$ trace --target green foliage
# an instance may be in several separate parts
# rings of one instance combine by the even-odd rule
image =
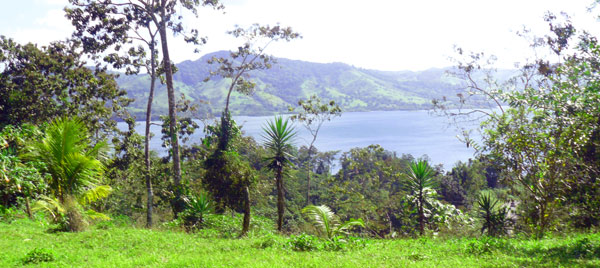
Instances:
[[[424,209],[427,204],[428,198],[427,199],[428,192],[434,185],[434,170],[429,165],[427,161],[421,160],[415,162],[413,161],[409,166],[409,173],[407,174],[408,180],[408,188],[414,197],[410,201],[417,206],[419,222],[419,231],[422,236],[424,233],[426,217]]]
[[[54,254],[52,251],[42,248],[36,248],[29,252],[28,252],[26,256],[21,260],[23,265],[32,264],[37,264],[45,262],[51,262],[55,260]]]
[[[509,211],[507,207],[503,204],[490,192],[481,192],[478,201],[479,216],[483,221],[483,225],[481,229],[482,233],[486,231],[488,236],[498,236],[507,234],[510,222],[508,213]]]
[[[123,110],[131,100],[126,97],[126,92],[118,88],[114,74],[110,74],[101,69],[91,70],[80,59],[82,55],[79,51],[81,43],[73,41],[59,42],[54,42],[39,49],[35,44],[22,45],[4,37],[0,37],[0,63],[1,67],[0,82],[0,111],[0,128],[9,124],[17,126],[26,123],[37,124],[50,121],[55,118],[79,116],[89,129],[95,132],[99,130],[109,131],[115,126],[115,122],[112,118]]]
[[[201,193],[197,195],[189,195],[184,197],[184,199],[186,206],[184,210],[179,216],[183,219],[183,223],[187,230],[200,229],[202,226],[204,220],[204,216],[212,212],[213,210],[211,201],[209,197],[206,193]]]
[[[363,219],[366,224],[366,229],[374,235],[381,237],[391,235],[395,232],[410,233],[413,229],[413,221],[411,217],[411,209],[408,202],[404,199],[407,193],[404,189],[404,183],[401,175],[413,156],[406,156],[398,157],[393,153],[385,150],[380,145],[371,145],[364,148],[354,148],[340,156],[341,168],[335,177],[328,179],[326,184],[318,187],[330,190],[320,195],[322,202],[330,204],[338,214],[350,217]]]
[[[45,164],[44,172],[49,174],[48,181],[49,189],[53,197],[45,197],[36,204],[37,209],[48,211],[54,220],[67,230],[78,231],[85,229],[86,224],[82,207],[107,196],[111,191],[110,186],[99,185],[102,179],[106,155],[107,143],[98,141],[95,146],[91,146],[86,128],[80,119],[57,119],[49,125],[43,138],[32,145],[27,158],[39,161]],[[105,218],[100,214],[90,213],[91,217]]]
[[[220,124],[207,127],[208,134],[203,141],[205,147],[211,150],[203,164],[206,172],[202,180],[206,188],[211,194],[215,200],[217,212],[221,213],[225,207],[229,207],[237,211],[243,211],[245,203],[247,202],[246,190],[255,180],[255,171],[250,165],[245,157],[239,154],[236,150],[241,141],[240,134],[240,130],[233,119],[226,114],[224,114]]]
[[[301,212],[308,217],[310,221],[318,232],[326,238],[332,240],[340,235],[348,235],[351,228],[355,226],[365,227],[364,223],[362,219],[351,219],[342,223],[341,223],[339,218],[330,208],[325,205],[317,206],[310,205],[306,207]]]
[[[311,251],[315,250],[319,248],[320,241],[318,237],[306,234],[302,234],[298,235],[291,235],[287,243],[287,246],[291,249],[295,251]]]
[[[290,152],[292,148],[292,144],[297,134],[293,125],[288,125],[289,121],[287,118],[284,122],[283,117],[279,116],[272,121],[269,121],[265,127],[263,127],[263,137],[266,145],[264,145],[268,152],[268,156],[264,159],[267,163],[266,167],[275,173],[275,180],[277,191],[277,208],[278,218],[277,225],[279,231],[282,231],[283,225],[283,218],[285,205],[284,192],[284,184],[283,180],[284,174],[284,168],[292,164],[291,160],[292,156]]]

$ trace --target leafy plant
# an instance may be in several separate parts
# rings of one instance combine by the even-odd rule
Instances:
[[[328,240],[334,240],[337,236],[342,235],[347,235],[350,229],[355,226],[365,227],[364,222],[360,219],[351,219],[343,223],[340,222],[339,218],[330,208],[325,205],[317,206],[312,205],[305,207],[301,212],[306,215],[310,221],[320,234],[324,235]]]
[[[79,119],[65,119],[54,120],[46,130],[46,134],[42,139],[31,146],[31,151],[26,157],[44,163],[46,167],[44,171],[49,174],[48,183],[50,192],[54,197],[44,197],[34,205],[35,209],[48,211],[56,223],[65,226],[67,230],[78,231],[87,224],[84,222],[83,207],[99,199],[106,197],[112,190],[110,186],[98,185],[103,175],[104,167],[102,161],[107,158],[107,143],[103,141],[98,142],[95,146],[89,147],[90,141],[85,124]],[[86,214],[94,218],[108,218],[104,215],[89,210]]]
[[[433,169],[429,166],[428,161],[420,160],[416,162],[412,162],[409,166],[408,181],[408,187],[415,197],[414,202],[416,204],[419,221],[419,231],[422,236],[424,232],[426,217],[425,212],[425,208],[427,199],[426,197],[428,189],[432,188],[434,184],[433,176],[435,174]]]
[[[212,202],[209,197],[206,193],[201,193],[198,195],[189,195],[183,198],[186,205],[185,209],[181,215],[184,225],[187,230],[197,229],[201,228],[204,221],[204,216],[207,214],[212,212],[213,208]]]
[[[481,233],[487,231],[487,235],[492,236],[498,236],[506,234],[508,232],[508,228],[510,221],[508,217],[508,208],[501,203],[491,192],[484,192],[480,194],[477,204],[479,208],[479,216],[483,221],[483,225],[481,229]]]
[[[319,238],[311,235],[305,234],[301,234],[296,236],[295,235],[291,235],[287,243],[288,247],[295,251],[312,251],[318,249],[320,243]]]
[[[44,262],[51,262],[55,260],[54,254],[49,250],[40,248],[36,248],[31,251],[27,253],[25,257],[21,260],[22,264],[26,265],[29,264],[36,264]]]

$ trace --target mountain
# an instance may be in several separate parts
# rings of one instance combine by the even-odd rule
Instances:
[[[343,112],[356,111],[423,109],[431,107],[431,99],[447,95],[455,95],[458,80],[445,74],[446,69],[433,69],[417,72],[408,71],[394,72],[362,69],[342,63],[317,63],[278,58],[277,63],[269,70],[254,71],[249,74],[256,85],[255,93],[249,96],[236,93],[232,94],[230,108],[234,115],[265,115],[288,111],[288,107],[295,106],[300,99],[305,99],[314,94],[325,100],[335,100],[342,108]],[[178,70],[174,75],[176,95],[183,94],[194,103],[200,104],[201,113],[219,114],[223,107],[230,79],[214,78],[207,82],[203,82],[213,67],[206,62],[213,56],[222,57],[229,55],[225,50],[206,55],[195,61],[185,61],[176,65]],[[117,81],[135,101],[130,105],[130,109],[139,119],[143,118],[147,100],[148,89],[150,83],[147,74],[132,76],[121,75]],[[165,86],[159,84],[156,91],[153,114],[167,114],[167,95]]]

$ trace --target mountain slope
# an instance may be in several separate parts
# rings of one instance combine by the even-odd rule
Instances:
[[[315,94],[325,100],[335,100],[345,112],[353,111],[423,109],[430,107],[431,99],[445,95],[452,95],[457,81],[446,75],[444,69],[432,69],[420,72],[388,72],[362,69],[341,63],[324,64],[279,58],[272,69],[254,72],[249,73],[256,85],[256,91],[250,96],[234,93],[231,98],[231,110],[234,115],[264,115],[287,111],[289,106],[296,106],[297,101]],[[209,70],[216,67],[205,62],[213,56],[227,56],[229,52],[221,51],[206,55],[195,61],[185,61],[177,65],[178,70],[174,77],[177,95],[183,94],[195,103],[199,103],[202,112],[217,114],[223,109],[226,93],[230,80],[214,77],[208,83],[203,80],[209,76]],[[129,95],[135,99],[129,109],[141,119],[146,105],[149,83],[148,75],[126,76],[122,75],[118,80],[119,85],[128,91]],[[166,90],[164,85],[159,85],[156,91],[153,114],[166,114],[167,108]]]

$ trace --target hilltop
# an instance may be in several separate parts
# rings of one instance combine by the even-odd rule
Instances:
[[[314,94],[326,100],[334,100],[346,111],[404,110],[425,109],[431,107],[431,99],[445,95],[452,95],[459,81],[445,73],[447,69],[431,69],[417,72],[409,71],[394,72],[363,69],[342,63],[319,63],[277,58],[277,63],[269,70],[250,72],[252,79],[257,85],[254,94],[250,96],[234,93],[231,100],[232,114],[237,115],[265,115],[287,111],[289,106],[295,106],[298,100],[306,98]],[[217,68],[206,62],[212,56],[223,57],[229,55],[225,50],[208,54],[194,61],[185,61],[176,65],[178,70],[174,77],[177,94],[183,93],[187,98],[200,105],[202,112],[217,114],[222,110],[229,80],[216,77],[207,82],[203,82],[211,69]],[[129,109],[141,119],[145,110],[149,84],[148,75],[142,74],[135,76],[121,76],[118,80],[119,85],[128,91],[129,96],[135,99]],[[160,84],[156,92],[153,114],[167,114],[166,87]]]

